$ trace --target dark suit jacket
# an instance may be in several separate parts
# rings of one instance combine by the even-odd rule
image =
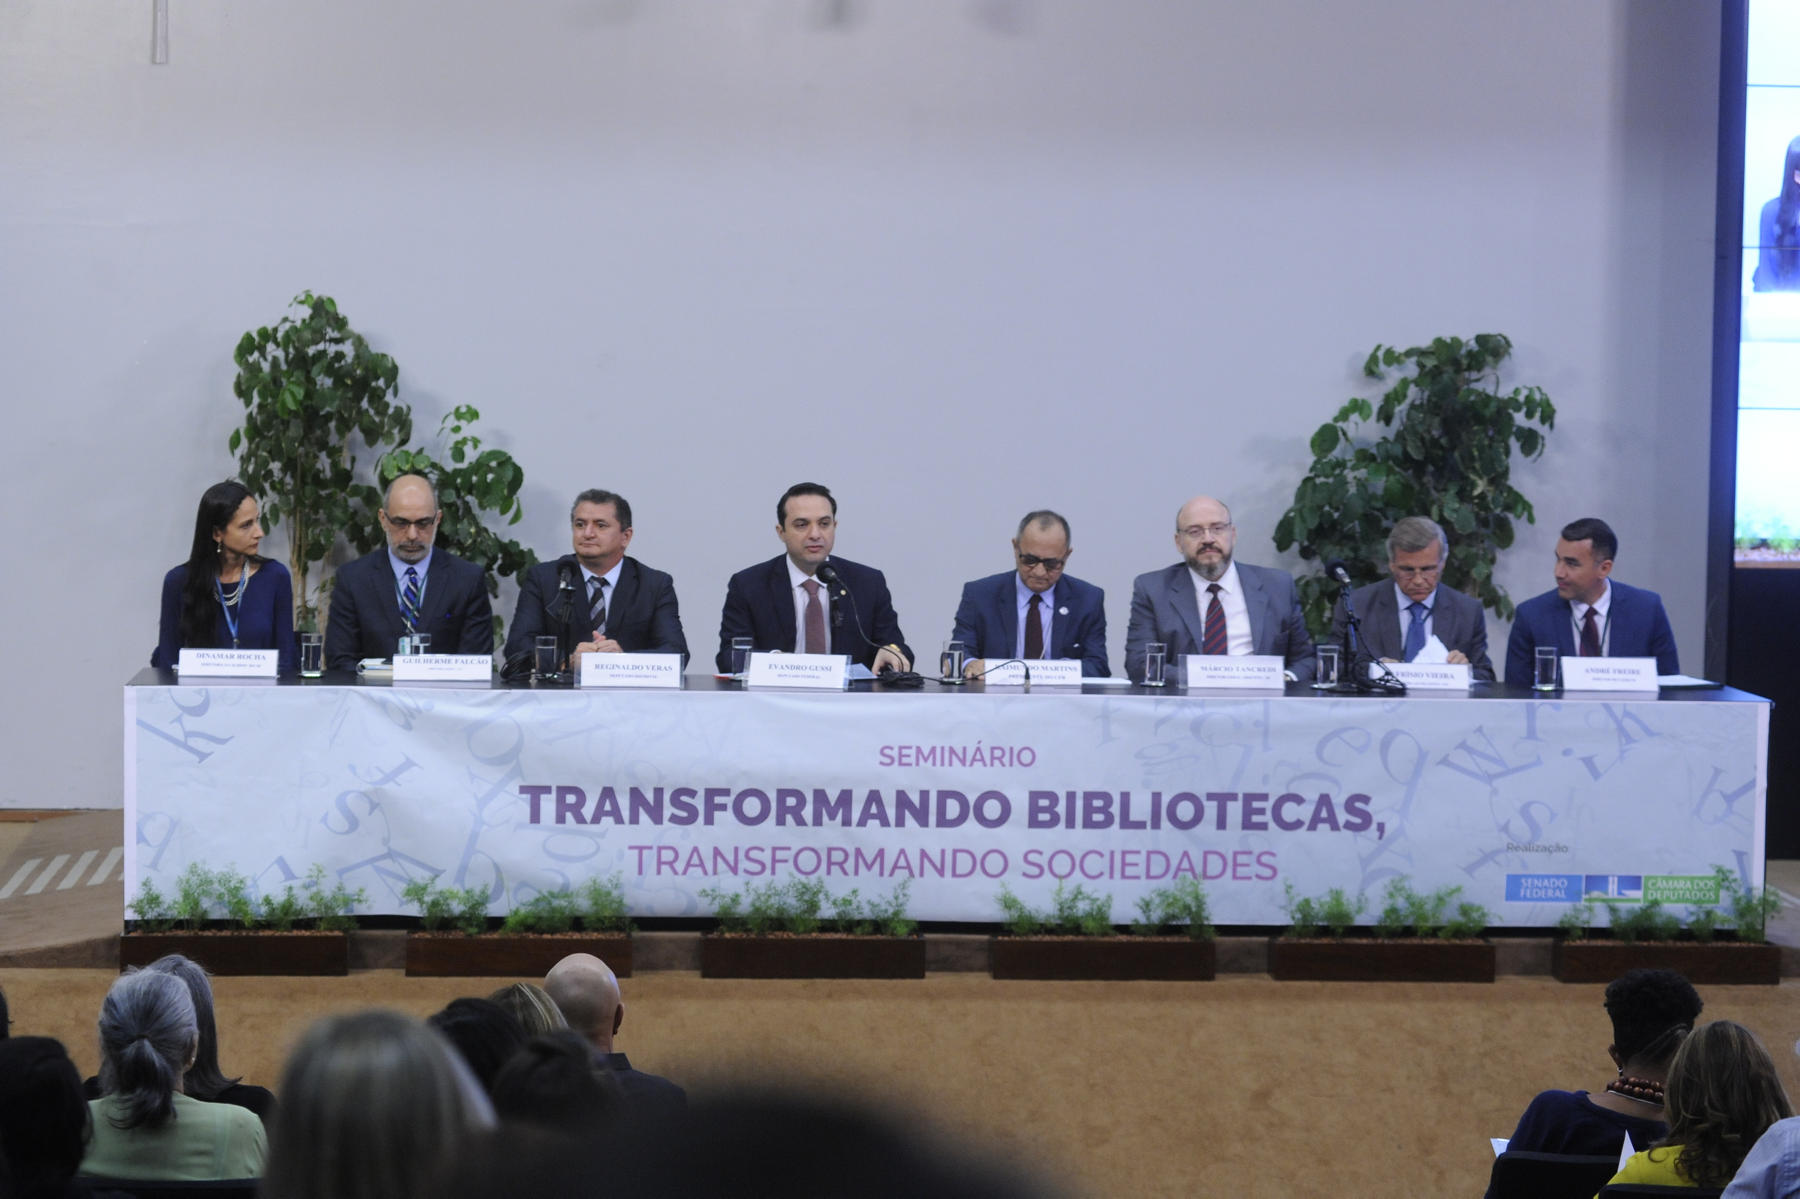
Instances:
[[[1607,655],[1613,657],[1655,657],[1659,674],[1679,674],[1678,654],[1671,627],[1658,594],[1611,580],[1610,623],[1607,636]],[[1533,683],[1535,650],[1537,646],[1556,646],[1562,655],[1575,656],[1577,647],[1571,603],[1552,590],[1519,603],[1507,646],[1506,683],[1529,687]]]
[[[1431,620],[1433,634],[1449,650],[1462,652],[1470,661],[1473,678],[1493,682],[1496,676],[1487,649],[1485,616],[1479,600],[1440,583]],[[1359,621],[1363,639],[1360,648],[1376,658],[1404,659],[1401,611],[1391,577],[1356,589],[1349,596]],[[1334,607],[1330,637],[1332,643],[1343,646],[1348,663],[1348,622],[1341,596]]]
[[[736,573],[730,578],[722,612],[717,668],[722,673],[729,672],[731,641],[737,637],[750,637],[757,652],[795,652],[797,640],[796,617],[784,554]],[[829,618],[830,652],[847,656],[866,667],[871,667],[877,650],[888,643],[898,644],[910,662],[915,656],[904,640],[884,577],[881,571],[833,556],[829,560],[850,592],[847,599],[832,588]],[[858,618],[868,637],[867,641],[858,629]]]
[[[393,572],[386,545],[339,568],[334,585],[324,648],[328,669],[354,671],[362,658],[392,658],[404,629]],[[482,568],[436,548],[431,554],[419,632],[431,634],[433,653],[472,654],[493,652],[492,611]]]
[[[586,587],[577,558],[572,552],[552,562],[539,563],[524,573],[503,656],[508,664],[529,654],[537,636],[555,634],[559,639],[559,656],[567,660],[580,643],[591,640],[594,631],[589,625]],[[623,558],[616,587],[608,589],[605,634],[629,652],[680,653],[685,666],[687,650],[671,576],[628,557]],[[569,620],[560,621],[550,613],[564,572],[571,583]]]
[[[665,1078],[633,1069],[624,1053],[615,1052],[608,1054],[595,1054],[598,1061],[610,1071],[618,1082],[634,1112],[641,1114],[674,1114],[685,1110],[688,1104],[685,1089]]]
[[[1064,575],[1044,598],[1052,607],[1051,644],[1045,648],[1047,659],[1081,659],[1083,676],[1109,677],[1103,590],[1083,581]],[[964,642],[971,658],[1011,659],[1017,651],[1019,624],[1016,585],[1017,571],[1010,571],[965,583],[955,619],[952,639]]]
[[[1171,668],[1180,656],[1200,653],[1203,631],[1192,575],[1185,561],[1135,578],[1126,644],[1126,669],[1133,682],[1142,681],[1144,646],[1151,642],[1165,642]],[[1236,567],[1244,589],[1255,654],[1280,656],[1299,681],[1310,681],[1315,670],[1312,642],[1305,624],[1293,578],[1286,571],[1237,563]]]

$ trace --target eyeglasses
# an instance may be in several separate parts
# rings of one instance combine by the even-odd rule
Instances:
[[[1027,569],[1040,566],[1048,573],[1053,574],[1062,570],[1066,562],[1066,558],[1043,558],[1032,554],[1020,553],[1017,558],[1021,566]]]
[[[382,514],[385,521],[391,526],[402,532],[413,531],[424,533],[430,530],[437,522],[439,516],[435,515],[417,520],[408,520],[397,518],[383,510]]]
[[[1188,540],[1198,540],[1208,536],[1215,538],[1221,537],[1234,527],[1230,522],[1205,525],[1198,525],[1188,526],[1179,530],[1180,534]]]

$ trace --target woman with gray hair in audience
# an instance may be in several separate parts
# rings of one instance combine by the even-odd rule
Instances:
[[[327,1017],[311,1027],[291,1054],[280,1082],[281,1103],[273,1127],[270,1163],[259,1192],[263,1199],[433,1199],[448,1186],[451,1161],[469,1138],[495,1126],[492,1106],[466,1064],[440,1035],[416,1020],[392,1011],[373,1010]]]
[[[253,1113],[236,1105],[205,1103],[182,1094],[182,1077],[195,1061],[199,1039],[194,1006],[186,984],[169,974],[135,970],[115,980],[103,1003],[98,1026],[102,1063],[100,1079],[103,1096],[90,1102],[94,1134],[80,1171],[83,1175],[138,1181],[195,1181],[254,1178],[261,1173],[267,1147],[263,1126]]]

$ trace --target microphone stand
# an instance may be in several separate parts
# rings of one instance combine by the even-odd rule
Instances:
[[[1397,696],[1406,694],[1407,688],[1384,663],[1364,648],[1360,618],[1356,615],[1351,598],[1351,589],[1346,583],[1343,587],[1341,597],[1345,610],[1347,634],[1346,658],[1336,687],[1325,689],[1328,693],[1362,695],[1379,694]],[[1362,667],[1371,664],[1379,668],[1380,677],[1371,679]]]

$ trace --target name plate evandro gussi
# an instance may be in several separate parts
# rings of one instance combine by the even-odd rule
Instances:
[[[751,654],[746,682],[748,686],[834,690],[843,690],[848,687],[850,658],[840,655],[759,653]]]

